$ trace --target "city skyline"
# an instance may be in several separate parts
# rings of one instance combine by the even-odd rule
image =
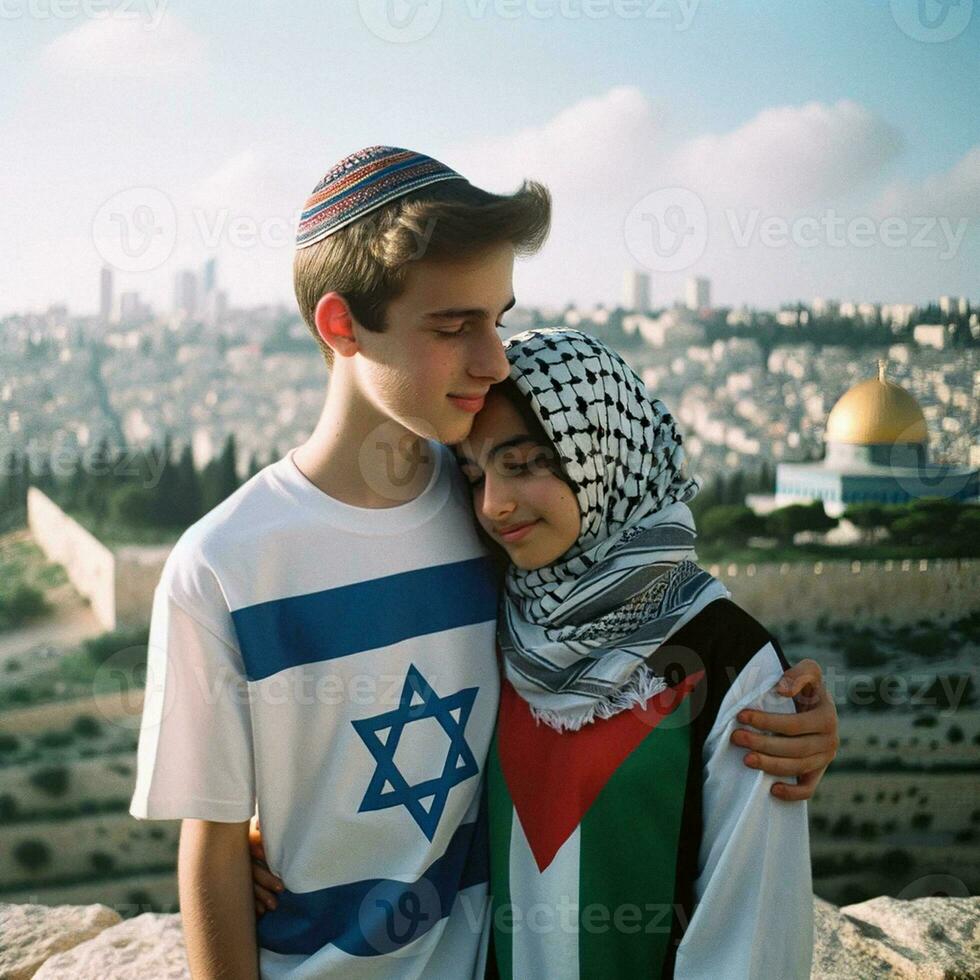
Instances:
[[[426,5],[442,13],[425,35],[407,43],[387,38],[370,11],[383,5],[365,0],[345,10],[298,4],[285,19],[266,4],[236,14],[233,24],[221,11],[148,6],[140,16],[64,17],[8,8],[0,50],[11,69],[0,129],[12,164],[0,178],[0,200],[12,230],[0,240],[0,316],[64,303],[81,313],[100,311],[99,270],[114,263],[117,288],[165,309],[177,271],[218,259],[224,284],[236,304],[294,303],[291,278],[294,212],[328,166],[360,146],[383,142],[422,148],[493,191],[512,191],[526,177],[549,185],[556,201],[552,234],[541,254],[515,268],[515,293],[524,305],[594,305],[621,296],[623,269],[638,264],[649,276],[652,307],[682,300],[689,276],[709,278],[717,305],[773,308],[817,295],[886,303],[923,303],[939,294],[975,295],[980,254],[980,122],[975,113],[980,84],[972,63],[980,33],[976,12],[950,36],[925,36],[903,19],[904,0],[875,4],[778,7],[713,2],[658,4],[668,16],[638,22],[609,9],[605,18],[588,17],[569,0],[545,18],[501,2]],[[163,260],[132,272],[113,262],[106,233],[139,232],[143,208],[173,241]],[[702,241],[677,264],[642,240],[677,206]],[[323,36],[343,38],[322,58]],[[384,63],[385,72],[363,72],[370,63]]]

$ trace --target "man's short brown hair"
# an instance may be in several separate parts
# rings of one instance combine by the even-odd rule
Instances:
[[[387,304],[401,294],[410,262],[426,259],[439,260],[466,258],[496,244],[511,242],[517,255],[534,255],[545,242],[550,228],[551,196],[545,185],[528,180],[512,195],[494,195],[465,181],[454,180],[434,184],[396,200],[313,245],[296,251],[293,268],[294,288],[299,308],[329,367],[333,364],[333,351],[320,337],[313,317],[321,296],[334,290],[343,296],[357,322],[367,330],[383,332]]]

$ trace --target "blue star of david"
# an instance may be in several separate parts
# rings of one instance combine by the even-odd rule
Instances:
[[[374,811],[404,805],[429,841],[433,839],[452,788],[479,773],[478,765],[463,735],[479,688],[466,688],[446,697],[439,697],[414,665],[410,664],[397,709],[371,717],[351,722],[377,763],[375,770],[358,812]],[[426,718],[435,718],[449,737],[451,743],[440,776],[410,786],[395,764],[394,757],[403,732],[408,725]]]

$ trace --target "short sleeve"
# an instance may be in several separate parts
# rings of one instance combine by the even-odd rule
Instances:
[[[255,785],[249,691],[241,655],[230,629],[221,629],[221,608],[190,611],[186,597],[179,601],[173,592],[181,579],[166,570],[154,594],[147,660],[147,681],[139,739],[136,786],[129,813],[139,819],[172,819],[193,818],[221,822],[236,822],[249,820],[254,811]]]

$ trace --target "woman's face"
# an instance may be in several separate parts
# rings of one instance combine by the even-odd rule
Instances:
[[[468,438],[456,446],[457,457],[471,488],[475,516],[486,533],[505,550],[514,565],[526,570],[539,568],[558,560],[579,538],[581,517],[578,504],[572,489],[554,472],[559,469],[554,448],[531,435],[520,414],[505,395],[491,387],[483,409],[477,415]]]

